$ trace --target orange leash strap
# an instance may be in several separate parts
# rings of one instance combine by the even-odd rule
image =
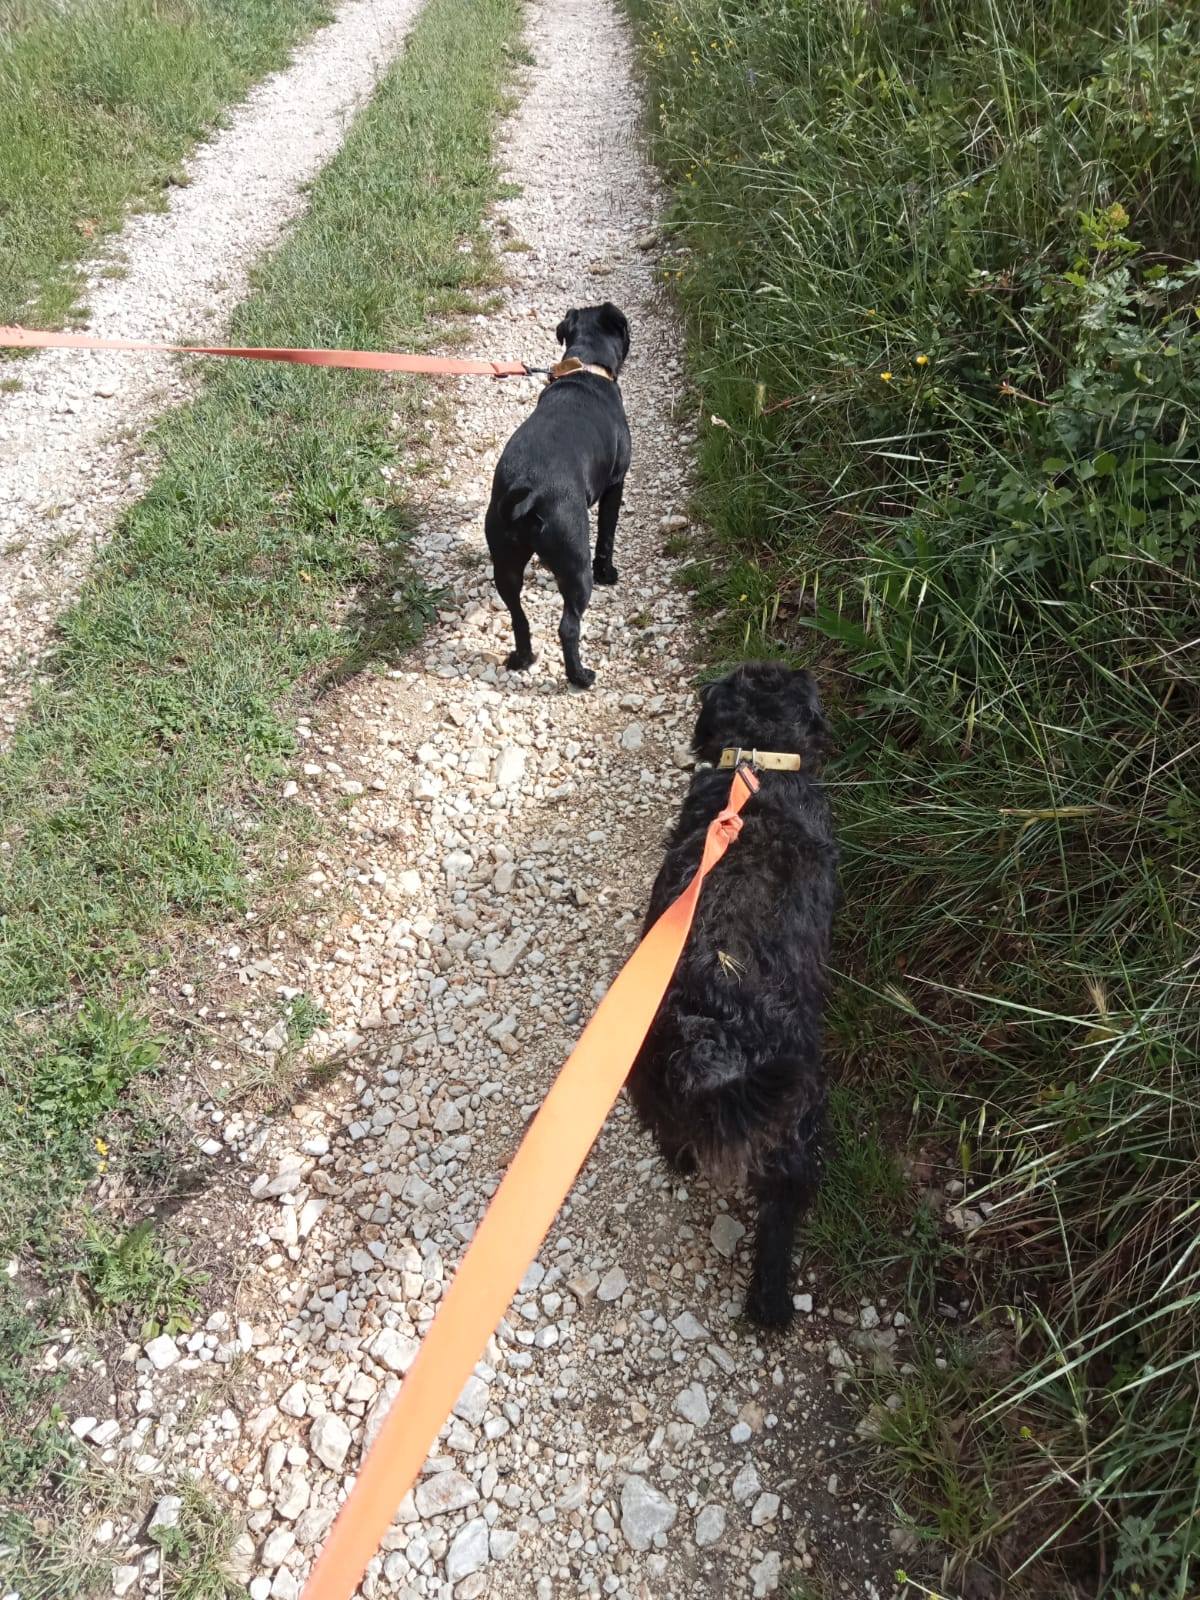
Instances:
[[[735,772],[727,808],[710,824],[700,865],[688,888],[659,918],[618,975],[553,1084],[485,1214],[303,1590],[302,1600],[350,1600],[406,1493],[412,1487],[439,1432],[519,1286],[587,1156],[645,1038],[687,941],[703,881],[741,831],[740,812],[759,784],[748,768]]]
[[[125,339],[103,339],[87,335],[30,330],[17,326],[0,326],[0,348],[61,348],[112,351],[139,351],[252,359],[322,367],[332,367],[385,372],[402,372],[435,375],[486,375],[496,377],[528,375],[524,362],[496,362],[478,359],[452,358],[390,352],[262,347],[184,346]]]

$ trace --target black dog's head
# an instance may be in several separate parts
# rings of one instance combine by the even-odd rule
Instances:
[[[746,663],[727,676],[704,686],[701,692],[701,708],[693,737],[693,748],[698,759],[715,764],[725,748],[733,747],[799,754],[804,758],[804,770],[818,770],[825,754],[828,729],[813,675],[806,670],[794,670],[777,663]]]
[[[630,349],[630,333],[628,321],[618,307],[606,301],[603,305],[569,310],[556,329],[557,341],[565,346],[564,354],[576,357],[583,362],[606,367],[617,378]]]

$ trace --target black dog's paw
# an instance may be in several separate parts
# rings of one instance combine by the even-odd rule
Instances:
[[[768,1285],[755,1278],[751,1283],[747,1296],[745,1307],[746,1315],[759,1326],[766,1328],[783,1329],[789,1327],[795,1314],[791,1296],[786,1286]]]
[[[569,680],[573,686],[583,690],[590,689],[594,684],[596,674],[592,669],[580,668],[578,672],[569,674]]]
[[[535,658],[533,653],[514,650],[507,658],[505,664],[508,671],[523,671],[528,669],[533,665]]]
[[[611,561],[600,558],[593,561],[593,576],[595,583],[607,586],[617,585],[618,579],[618,571]]]

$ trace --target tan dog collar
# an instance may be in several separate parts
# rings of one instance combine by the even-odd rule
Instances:
[[[579,372],[586,372],[611,382],[615,381],[613,374],[606,368],[598,364],[587,364],[574,357],[566,357],[548,370],[547,382],[551,383],[557,379]]]
[[[778,771],[799,771],[802,767],[802,759],[800,754],[763,751],[739,747],[724,749],[717,764],[719,769],[734,768],[744,762],[759,769]]]

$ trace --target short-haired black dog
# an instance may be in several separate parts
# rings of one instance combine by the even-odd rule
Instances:
[[[529,624],[520,602],[525,567],[534,553],[555,577],[564,607],[559,629],[567,677],[576,686],[589,689],[596,675],[582,664],[579,647],[581,618],[589,602],[593,583],[616,584],[618,575],[612,560],[616,526],[631,455],[631,439],[617,380],[631,343],[628,320],[614,304],[569,310],[555,332],[565,350],[534,410],[507,442],[496,468],[484,526],[497,589],[511,614],[516,647],[505,662],[509,670],[526,670],[533,662]],[[594,561],[590,561],[589,510],[598,501],[598,529]]]
[[[837,850],[829,806],[818,778],[828,728],[811,674],[766,663],[748,664],[705,688],[692,746],[699,760],[713,765],[695,773],[651,895],[647,929],[684,889],[698,867],[708,825],[727,803],[733,771],[716,769],[724,751],[760,752],[755,771],[761,786],[745,807],[740,835],[705,883],[689,942],[635,1064],[628,1085],[635,1109],[675,1171],[749,1182],[758,1201],[758,1225],[747,1313],[760,1324],[782,1326],[792,1318],[791,1259],[796,1222],[820,1180],[826,1087],[820,1052],[826,967],[837,895]],[[800,758],[787,771],[766,751]]]

